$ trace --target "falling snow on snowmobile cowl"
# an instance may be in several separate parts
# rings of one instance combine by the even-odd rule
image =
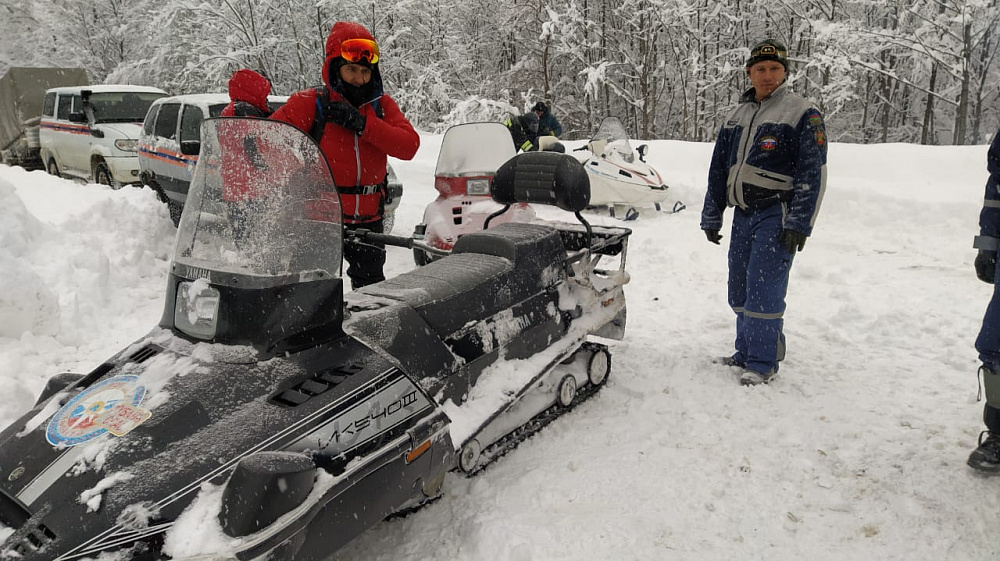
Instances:
[[[343,244],[366,242],[364,231],[344,238],[338,195],[325,160],[311,139],[285,123],[224,117],[203,122],[202,149],[179,228],[159,326],[85,375],[54,375],[33,409],[0,433],[0,560],[47,561],[106,558],[118,561],[189,560],[311,560],[324,558],[385,517],[412,508],[440,495],[449,470],[475,473],[525,434],[542,426],[602,386],[611,370],[609,349],[591,337],[621,338],[624,334],[628,228],[592,227],[579,216],[586,175],[570,155],[531,153],[512,158],[498,171],[495,188],[508,207],[522,195],[575,212],[579,222],[550,225],[508,223],[462,237],[449,255],[423,267],[345,295],[339,272]],[[417,241],[374,233],[374,240],[413,249]]]

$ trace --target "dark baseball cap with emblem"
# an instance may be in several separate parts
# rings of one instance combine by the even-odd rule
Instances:
[[[786,71],[788,70],[787,48],[780,42],[772,39],[766,39],[756,44],[751,50],[749,59],[747,60],[746,67],[749,68],[759,62],[770,60],[776,61],[783,65]]]

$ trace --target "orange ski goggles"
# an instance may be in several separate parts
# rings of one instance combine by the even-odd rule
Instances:
[[[379,57],[379,48],[376,42],[373,40],[357,38],[345,40],[341,44],[341,57],[351,63],[359,63],[363,61],[372,64],[378,63]]]

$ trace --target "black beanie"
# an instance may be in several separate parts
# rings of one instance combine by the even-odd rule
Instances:
[[[788,69],[787,49],[781,42],[771,39],[765,39],[754,46],[750,52],[750,57],[747,61],[746,66],[748,68],[759,62],[769,60],[777,61],[784,66],[786,73]]]

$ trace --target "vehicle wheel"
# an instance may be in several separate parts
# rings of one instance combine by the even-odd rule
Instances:
[[[177,227],[179,224],[183,210],[183,206],[179,204],[172,200],[168,199],[166,203],[168,207],[169,216],[175,227]]]
[[[158,200],[166,204],[170,201],[169,197],[167,196],[158,182],[154,180],[150,180],[144,183],[147,185],[156,193]]]
[[[481,455],[482,449],[478,440],[472,439],[463,446],[459,459],[459,466],[461,470],[467,474],[471,473],[475,469],[479,462]]]
[[[105,162],[99,162],[94,169],[94,181],[99,184],[107,185],[113,189],[118,189],[122,186],[114,178]]]
[[[565,407],[569,407],[576,396],[577,390],[577,383],[575,377],[572,375],[565,375],[560,381],[557,390],[557,401],[560,406]]]
[[[60,176],[59,168],[54,158],[50,158],[47,164],[46,169],[49,174],[58,177]]]
[[[605,348],[594,351],[589,360],[587,370],[588,380],[593,386],[598,386],[606,382],[611,369],[611,363],[610,352]]]

